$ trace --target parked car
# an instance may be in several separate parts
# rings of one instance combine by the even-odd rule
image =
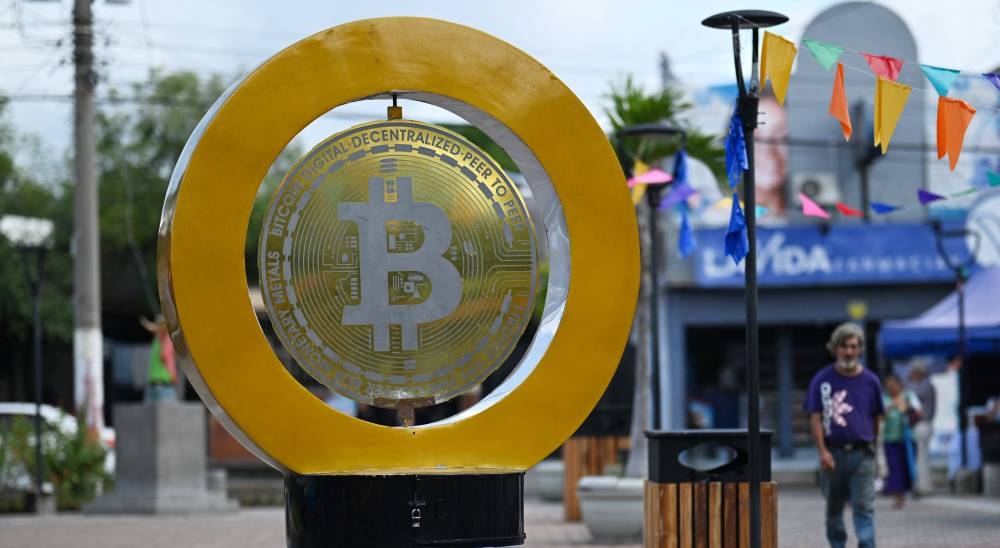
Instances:
[[[0,463],[0,490],[29,491],[33,489],[30,473],[19,463],[12,462],[10,454],[0,454],[4,461]],[[77,419],[52,405],[42,404],[39,411],[44,422],[42,443],[46,445],[45,430],[54,428],[66,436],[74,436],[77,432]],[[0,443],[3,443],[2,437],[4,433],[9,431],[15,418],[20,417],[33,424],[36,408],[35,403],[17,402],[0,402]],[[115,468],[115,432],[113,428],[103,427],[100,433],[100,443],[107,451],[103,468],[113,476]],[[42,484],[43,490],[51,491],[51,485]],[[30,439],[33,445],[34,439],[33,433]]]

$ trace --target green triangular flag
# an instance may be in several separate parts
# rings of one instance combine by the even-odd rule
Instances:
[[[803,43],[814,57],[825,70],[829,70],[837,61],[839,57],[843,52],[844,48],[831,44],[807,39],[803,39]]]
[[[1000,186],[1000,174],[992,171],[987,171],[988,184],[992,187],[996,187]]]
[[[979,189],[974,187],[966,190],[950,194],[949,197],[954,198],[965,196],[975,193],[979,191]]]

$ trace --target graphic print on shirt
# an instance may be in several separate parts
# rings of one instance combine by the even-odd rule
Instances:
[[[853,411],[853,406],[846,402],[847,390],[844,389],[832,394],[832,388],[829,382],[823,382],[820,387],[823,407],[823,424],[824,430],[827,436],[831,435],[831,421],[842,427],[847,427],[847,421],[843,416]]]

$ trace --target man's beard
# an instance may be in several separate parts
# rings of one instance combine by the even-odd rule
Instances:
[[[838,360],[837,365],[840,369],[847,371],[853,371],[860,367],[860,361],[856,359],[851,360]]]

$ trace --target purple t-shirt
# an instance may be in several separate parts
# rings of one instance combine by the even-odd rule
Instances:
[[[838,372],[832,364],[817,373],[811,381],[804,407],[809,413],[820,413],[825,436],[827,442],[840,443],[874,442],[875,438],[874,423],[884,412],[880,383],[876,375],[867,369],[855,376],[845,376]]]

